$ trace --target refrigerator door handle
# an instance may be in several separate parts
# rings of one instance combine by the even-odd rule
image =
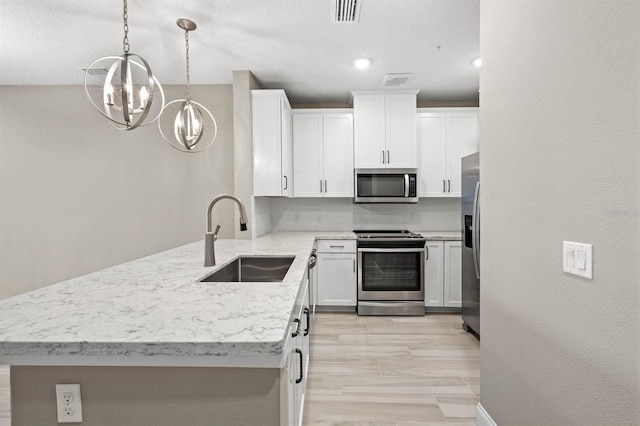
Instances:
[[[479,235],[479,200],[480,182],[477,182],[475,190],[473,206],[472,227],[472,249],[475,271],[477,278],[480,279],[479,258],[480,258]]]

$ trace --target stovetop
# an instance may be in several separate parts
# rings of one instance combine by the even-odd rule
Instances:
[[[358,239],[413,239],[424,238],[421,234],[416,233],[406,230],[354,230],[353,232],[357,235]]]

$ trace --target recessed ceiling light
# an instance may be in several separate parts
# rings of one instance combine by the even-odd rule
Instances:
[[[355,67],[359,69],[364,69],[369,68],[372,62],[372,60],[368,58],[358,58],[353,61],[354,68]]]
[[[472,59],[471,63],[475,66],[479,68],[480,68],[482,64],[482,60],[481,57],[477,57],[473,59]]]

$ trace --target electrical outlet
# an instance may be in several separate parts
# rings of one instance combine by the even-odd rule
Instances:
[[[82,411],[80,387],[80,384],[56,384],[56,397],[57,407],[58,423],[78,423],[82,422]]]

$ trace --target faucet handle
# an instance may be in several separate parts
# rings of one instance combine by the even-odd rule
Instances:
[[[214,232],[214,239],[217,239],[217,236],[219,231],[221,227],[219,224],[216,227],[216,228]]]

